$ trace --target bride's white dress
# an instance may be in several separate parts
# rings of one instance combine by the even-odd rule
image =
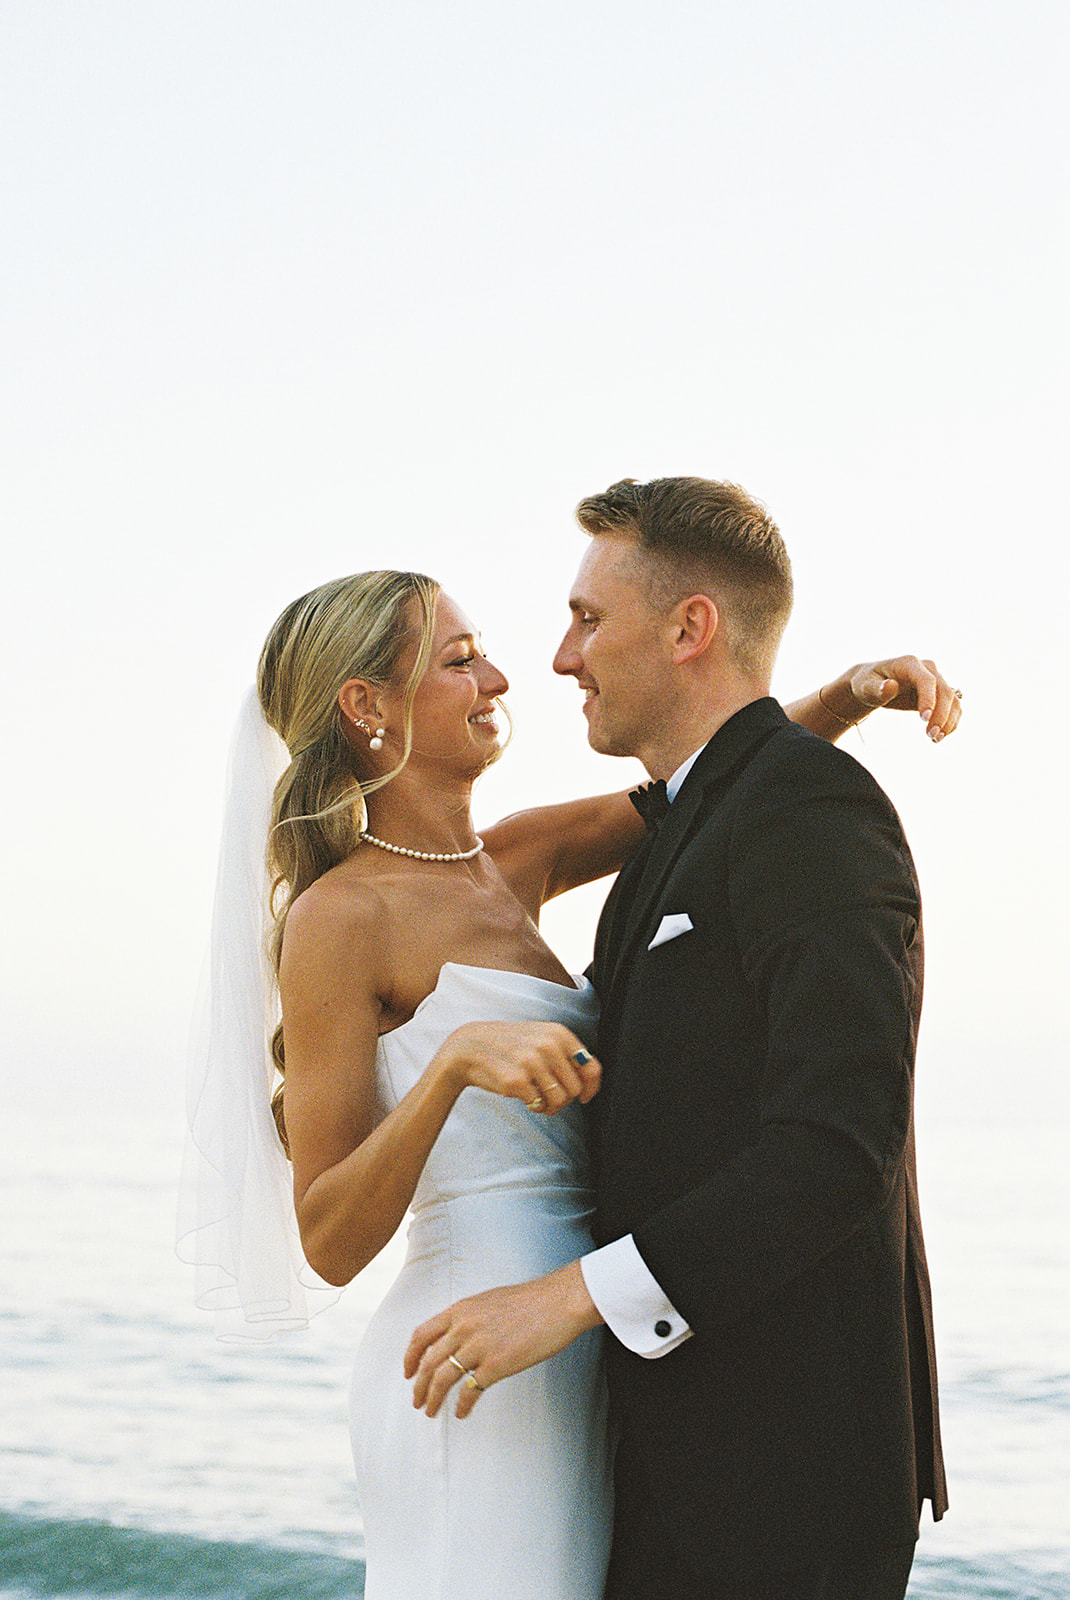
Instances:
[[[496,1285],[527,1280],[563,1265],[591,1247],[588,1224],[591,1208],[581,1108],[572,1106],[552,1117],[531,1113],[521,1102],[471,1088],[462,1093],[433,1149],[413,1201],[407,1256],[399,1277],[370,1324],[357,1356],[351,1400],[352,1437],[367,1551],[366,1600],[601,1600],[611,1526],[611,1496],[599,1335],[585,1335],[547,1363],[490,1387],[464,1422],[454,1416],[455,1390],[435,1420],[412,1408],[412,1387],[401,1371],[404,1352],[415,1326],[458,1299]],[[377,1060],[378,1111],[384,1116],[413,1085],[443,1040],[465,1021],[546,1019],[563,1023],[590,1044],[598,1010],[590,985],[576,989],[518,973],[452,964],[444,965],[437,986],[407,1023],[380,1038]]]

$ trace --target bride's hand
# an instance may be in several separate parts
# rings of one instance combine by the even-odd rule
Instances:
[[[853,725],[874,710],[881,708],[918,712],[925,723],[928,736],[936,743],[956,730],[962,714],[962,692],[951,688],[933,661],[905,655],[854,666],[821,691],[821,700],[836,719],[846,725]]]
[[[579,1260],[543,1277],[524,1283],[492,1289],[460,1301],[415,1329],[403,1362],[406,1377],[414,1380],[413,1405],[434,1418],[454,1385],[461,1381],[456,1414],[461,1419],[469,1414],[483,1393],[492,1385],[553,1356],[584,1331],[597,1327],[603,1320],[586,1287]]]
[[[531,1111],[552,1114],[576,1099],[586,1104],[600,1088],[600,1065],[572,1032],[559,1023],[534,1022],[476,1022],[463,1025],[447,1038],[429,1065],[429,1071],[444,1071],[459,1088],[474,1087],[523,1101]]]

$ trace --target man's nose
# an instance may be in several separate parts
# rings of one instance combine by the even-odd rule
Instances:
[[[580,657],[572,639],[572,630],[570,629],[563,638],[554,656],[552,665],[555,672],[562,675],[575,675],[580,667]]]

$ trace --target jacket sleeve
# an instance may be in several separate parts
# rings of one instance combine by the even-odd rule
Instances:
[[[636,1245],[657,1281],[699,1337],[736,1317],[834,1251],[887,1202],[904,1158],[911,1117],[914,1048],[921,979],[920,904],[913,864],[894,809],[863,767],[825,744],[807,740],[778,753],[735,816],[728,851],[728,891],[739,969],[766,1023],[752,1139],[698,1187],[661,1209],[635,1230]]]

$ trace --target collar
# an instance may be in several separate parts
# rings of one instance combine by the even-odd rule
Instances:
[[[674,800],[689,772],[710,741],[707,741],[681,764],[667,781],[666,786],[666,792],[670,803]]]

